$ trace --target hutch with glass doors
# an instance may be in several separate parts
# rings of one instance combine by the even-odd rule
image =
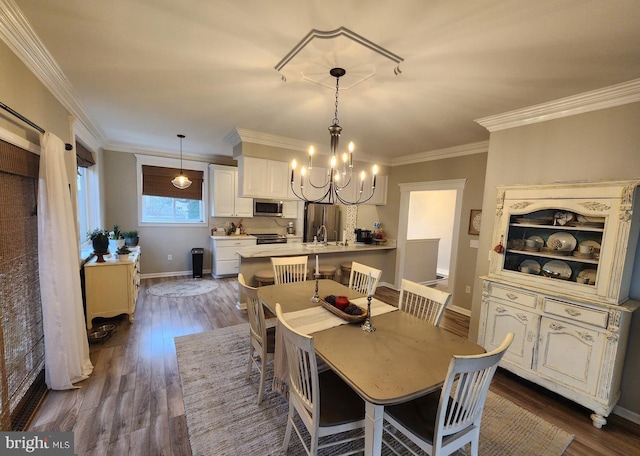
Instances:
[[[640,179],[621,181],[605,181],[502,187],[497,187],[497,208],[488,276],[484,277],[478,342],[488,350],[497,347],[508,332],[515,332],[515,339],[499,365],[525,378],[593,410],[592,418],[594,426],[601,428],[618,400],[627,340],[632,313],[640,303],[628,299],[640,227],[640,212],[638,205]]]

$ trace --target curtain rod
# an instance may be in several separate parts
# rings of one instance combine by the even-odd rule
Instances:
[[[0,101],[0,107],[11,114],[40,132],[44,134],[45,130],[41,127],[25,117],[5,104]],[[65,143],[65,150],[72,150],[73,146],[69,143]]]

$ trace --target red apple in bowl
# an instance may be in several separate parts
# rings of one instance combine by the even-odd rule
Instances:
[[[343,310],[349,305],[349,301],[348,297],[344,296],[337,296],[336,299],[335,305],[338,309]]]

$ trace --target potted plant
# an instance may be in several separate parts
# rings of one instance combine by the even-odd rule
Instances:
[[[134,230],[130,231],[126,231],[122,232],[122,236],[124,237],[126,246],[131,247],[137,246],[139,241],[138,231]]]
[[[110,250],[114,252],[119,248],[125,245],[125,240],[122,234],[118,225],[113,225],[113,229],[110,233]]]
[[[109,252],[109,243],[110,233],[106,230],[97,228],[87,233],[87,238],[92,241],[94,252],[98,257],[97,262],[105,262],[103,256]]]

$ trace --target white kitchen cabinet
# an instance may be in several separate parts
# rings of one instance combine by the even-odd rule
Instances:
[[[243,156],[239,158],[239,188],[240,196],[247,197],[271,199],[289,199],[290,176],[288,163],[278,161],[259,158]]]
[[[97,317],[112,317],[123,314],[128,314],[130,323],[134,321],[134,315],[140,280],[139,262],[140,258],[140,247],[134,247],[127,260],[116,260],[114,255],[105,256],[105,263],[97,263],[95,257],[85,263],[84,267],[85,281],[86,311],[86,321],[88,330],[93,327],[92,320]]]
[[[484,277],[478,342],[488,349],[495,348],[508,332],[515,332],[516,338],[499,365],[593,410],[591,417],[595,427],[602,427],[618,400],[629,328],[632,313],[640,303],[628,299],[634,256],[639,235],[640,211],[636,210],[639,180],[626,181],[498,187],[498,201],[488,277]],[[591,252],[581,253],[578,246],[585,244],[594,247]],[[527,246],[526,240],[535,240]]]
[[[387,199],[387,195],[388,175],[377,175],[376,182],[376,186],[374,194],[372,198],[364,204],[375,205],[386,205]],[[369,185],[369,189],[367,192],[367,181],[370,182],[369,177],[365,182],[363,194],[368,195],[370,191],[370,183]]]
[[[239,258],[236,252],[238,249],[256,244],[256,238],[251,236],[211,236],[212,272],[213,277],[218,278],[228,276],[236,276],[239,272]]]
[[[283,201],[283,205],[282,218],[292,219],[296,219],[298,216],[298,201]]]
[[[211,204],[211,217],[239,217],[248,218],[253,217],[253,198],[238,197],[238,170],[234,167],[218,165],[210,165],[210,184],[211,192],[210,196]]]

